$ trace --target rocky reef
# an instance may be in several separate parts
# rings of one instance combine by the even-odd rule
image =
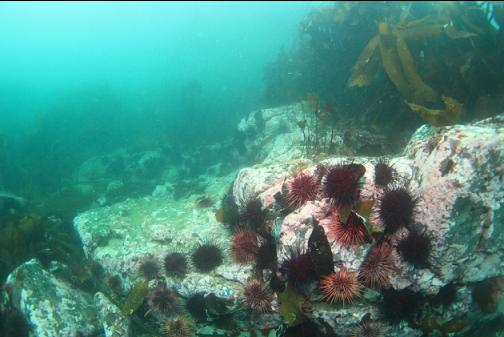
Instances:
[[[314,336],[360,336],[361,331],[374,331],[374,336],[447,336],[451,334],[470,336],[496,324],[504,312],[504,212],[502,208],[504,193],[504,116],[500,115],[471,124],[440,127],[421,126],[414,134],[402,153],[385,158],[337,155],[345,136],[336,130],[330,141],[335,151],[315,156],[307,155],[305,128],[300,126],[304,102],[298,104],[253,112],[238,126],[244,152],[256,160],[253,165],[227,175],[207,176],[204,194],[221,203],[213,203],[198,194],[174,198],[172,193],[163,193],[163,186],[154,187],[151,195],[123,201],[81,213],[73,220],[87,256],[104,270],[98,280],[103,291],[87,295],[59,277],[58,266],[45,270],[35,259],[20,266],[9,276],[6,286],[13,304],[27,317],[36,336],[68,336],[102,334],[107,336],[150,335],[172,326],[174,314],[191,312],[193,323],[184,322],[184,330],[201,336],[234,335],[252,331],[258,335],[300,336],[305,331],[312,331]],[[206,245],[222,254],[220,263],[202,268],[196,252]],[[185,257],[187,265],[176,269],[166,261],[173,252]],[[313,188],[313,192],[293,188],[296,180],[302,187]],[[216,258],[209,252],[203,262]],[[200,308],[203,313],[199,320],[195,314]],[[241,233],[245,228],[252,236]],[[222,324],[227,318],[232,324]]]

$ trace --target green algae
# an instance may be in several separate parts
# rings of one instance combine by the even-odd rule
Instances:
[[[132,288],[125,301],[121,310],[124,315],[129,316],[133,314],[142,304],[147,293],[148,289],[148,281],[145,281],[138,283]]]

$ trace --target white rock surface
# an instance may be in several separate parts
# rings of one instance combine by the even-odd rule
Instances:
[[[8,277],[6,285],[12,289],[13,303],[29,321],[34,337],[74,337],[81,333],[85,335],[92,335],[101,330],[93,303],[92,296],[71,286],[44,269],[37,260],[33,259],[17,267]]]

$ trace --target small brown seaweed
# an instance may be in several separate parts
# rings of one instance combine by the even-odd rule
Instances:
[[[368,43],[364,49],[361,53],[357,61],[352,68],[352,72],[347,84],[349,88],[356,86],[357,87],[363,87],[369,85],[377,70],[379,65],[379,55],[375,51],[378,46],[380,41],[379,36],[374,36]]]
[[[127,297],[123,305],[122,310],[122,314],[129,316],[133,314],[142,304],[148,291],[148,281],[145,281],[138,283],[132,288]]]
[[[321,278],[330,274],[334,272],[334,267],[333,256],[332,251],[323,227],[319,225],[315,219],[313,219],[313,229],[308,241],[308,253],[312,262],[318,277]]]
[[[303,310],[303,305],[305,301],[305,297],[297,292],[295,289],[289,286],[282,292],[278,294],[279,306],[279,311],[281,316],[284,323],[287,327],[291,327],[299,324],[306,320]]]
[[[439,169],[442,177],[451,172],[455,164],[455,162],[450,158],[445,158],[445,159],[441,161]]]
[[[430,124],[434,126],[443,126],[450,125],[456,122],[459,118],[461,114],[463,108],[463,104],[459,102],[455,99],[447,96],[442,96],[442,99],[445,105],[445,109],[432,109],[419,104],[414,103],[406,101],[405,102],[413,111],[417,113],[426,121]]]

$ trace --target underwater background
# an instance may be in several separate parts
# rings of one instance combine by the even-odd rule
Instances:
[[[5,2],[0,4],[0,336],[175,336],[504,336],[504,114],[504,5],[500,2]]]

